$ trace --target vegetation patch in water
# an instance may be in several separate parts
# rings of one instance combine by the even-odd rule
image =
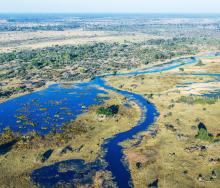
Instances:
[[[43,111],[47,111],[49,109],[45,108],[41,108],[38,110]]]
[[[33,127],[37,126],[36,125],[36,123],[32,122],[34,121],[28,120],[26,121],[22,124],[27,125],[31,125]]]
[[[15,117],[20,120],[25,120],[26,118],[26,116],[24,115],[16,115]]]

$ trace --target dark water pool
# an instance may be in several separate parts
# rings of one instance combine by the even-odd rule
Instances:
[[[86,163],[82,160],[77,159],[75,160],[70,160],[59,162],[56,163],[50,166],[46,166],[36,170],[32,173],[32,179],[38,186],[46,188],[49,188],[61,185],[67,185],[70,187],[74,187],[78,184],[87,184],[92,182],[92,179],[95,174],[95,173],[100,167],[101,166],[98,161],[97,161],[90,163]]]
[[[96,87],[92,81],[88,83],[83,83],[79,84],[71,85],[67,87],[57,84],[49,86],[47,89],[16,98],[5,102],[0,104],[0,132],[3,132],[4,129],[9,128],[14,131],[23,133],[24,134],[31,131],[36,131],[41,134],[46,134],[50,132],[55,129],[59,131],[63,123],[70,121],[74,119],[80,114],[84,112],[92,105],[97,105],[101,103],[108,98],[99,96],[99,94],[106,94],[106,92]]]

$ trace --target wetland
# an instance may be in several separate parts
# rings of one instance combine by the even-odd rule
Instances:
[[[140,16],[135,20],[130,17],[112,17],[111,22],[103,27],[102,22],[108,18],[104,17],[82,18],[81,23],[74,26],[59,26],[63,30],[58,32],[55,25],[41,26],[25,27],[20,24],[21,20],[11,20],[7,28],[0,24],[0,37],[10,31],[9,35],[15,38],[20,36],[20,31],[26,31],[26,39],[21,41],[18,49],[14,40],[9,43],[4,43],[0,57],[0,158],[0,184],[3,188],[10,187],[135,187],[180,187],[189,187],[193,185],[197,187],[216,187],[219,183],[220,165],[219,160],[220,138],[219,119],[220,115],[219,86],[220,61],[218,37],[219,33],[217,28],[219,17],[193,17],[185,18],[185,24],[181,27],[191,29],[191,33],[183,33],[177,27],[183,18],[169,17],[160,20],[157,16],[148,18]],[[32,45],[30,32],[36,37],[40,37],[42,33],[54,36],[53,40],[48,36],[43,44],[41,40],[35,38]],[[119,26],[122,19],[126,20],[128,25]],[[204,27],[208,18],[212,27]],[[189,26],[187,23],[200,23],[200,25]],[[162,23],[158,28],[156,18]],[[83,20],[89,19],[91,25]],[[203,25],[203,32],[198,30]],[[145,23],[140,26],[136,23]],[[173,21],[173,25],[167,24]],[[13,31],[16,25],[17,31]]]

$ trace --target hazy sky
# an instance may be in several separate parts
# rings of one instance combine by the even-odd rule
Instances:
[[[183,13],[220,13],[220,0],[0,0],[0,13],[7,12],[70,12],[74,13],[81,12],[127,12],[136,12],[145,13],[160,12]]]

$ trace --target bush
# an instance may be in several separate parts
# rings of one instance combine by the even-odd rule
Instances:
[[[200,59],[199,62],[194,66],[204,66],[205,65]]]
[[[184,72],[184,68],[180,68],[178,69],[182,72]]]
[[[97,114],[101,115],[112,116],[113,116],[118,113],[119,107],[118,105],[111,105],[111,106],[104,108],[106,107],[101,107],[97,110]]]
[[[139,169],[142,167],[142,163],[141,162],[137,162],[136,164],[136,168]]]
[[[202,140],[213,141],[213,136],[207,132],[208,131],[204,129],[200,129],[198,132],[198,135],[197,133],[196,138]]]
[[[213,141],[214,138],[212,134],[211,136],[210,132],[209,134],[204,124],[202,123],[201,122],[198,126],[199,130],[197,135],[195,136],[197,139],[209,141]]]

